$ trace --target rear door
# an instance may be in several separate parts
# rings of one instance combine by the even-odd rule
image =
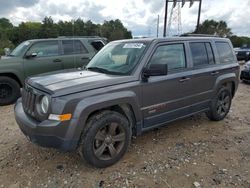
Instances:
[[[90,60],[91,58],[91,56],[86,48],[83,43],[79,40],[62,40],[61,42],[63,58],[63,65],[64,69],[74,68],[86,66]]]
[[[199,41],[189,42],[190,53],[191,55],[191,60],[193,69],[191,78],[192,80],[193,86],[192,88],[194,92],[193,101],[198,104],[197,105],[193,107],[199,109],[200,109],[200,105],[208,106],[209,101],[211,98],[215,83],[217,78],[220,74],[218,65],[215,63],[215,59],[214,52],[212,47],[212,43],[208,40],[209,41]]]
[[[27,54],[36,54],[36,56],[27,58],[28,57],[24,57],[24,63],[25,77],[29,76],[47,72],[55,71],[58,70],[63,69],[61,57],[59,51],[59,47],[58,40],[50,40],[46,41],[43,41],[35,42],[29,49],[26,53]]]
[[[165,123],[179,118],[191,113],[190,108],[194,102],[191,97],[195,94],[193,88],[196,87],[193,83],[191,78],[192,70],[189,66],[190,60],[187,55],[187,42],[181,42],[179,43],[167,43],[159,44],[156,48],[151,57],[148,63],[148,66],[155,64],[168,64],[168,75],[160,76],[153,76],[149,77],[147,81],[142,84],[143,105],[142,110],[141,108],[144,118],[144,129],[150,128],[153,126],[158,126]]]

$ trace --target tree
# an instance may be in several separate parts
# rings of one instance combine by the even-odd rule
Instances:
[[[220,21],[218,22],[214,20],[205,20],[199,27],[198,31],[196,31],[196,33],[201,34],[207,34],[214,35],[222,37],[230,37],[232,35],[231,28],[228,28],[227,23],[224,21]]]
[[[132,33],[124,26],[120,20],[114,20],[106,21],[102,24],[96,24],[89,20],[85,22],[80,18],[76,20],[66,21],[60,21],[56,24],[51,17],[45,17],[42,22],[21,22],[18,26],[14,26],[8,19],[4,18],[0,18],[0,53],[3,53],[3,48],[8,47],[12,48],[22,42],[26,40],[42,38],[54,38],[60,36],[98,36],[105,37],[110,41],[119,39],[123,39],[132,38]]]
[[[41,29],[39,34],[39,38],[54,38],[58,36],[58,31],[56,23],[55,25],[53,19],[50,17],[45,17],[43,21],[42,20],[42,24]]]
[[[108,21],[104,21],[104,23],[101,28],[101,35],[107,38],[112,41],[113,40],[123,39],[128,38],[132,38],[132,36],[131,32],[126,29],[123,25],[121,21],[118,18],[117,20],[113,21],[115,20]]]
[[[244,45],[250,45],[250,38],[248,37],[241,37],[234,35],[230,37],[230,39],[234,47],[242,47]]]
[[[9,41],[8,35],[11,31],[13,28],[13,26],[8,19],[4,18],[0,18],[0,55],[3,55],[4,53],[4,48],[13,48],[13,46],[14,46],[10,40]]]

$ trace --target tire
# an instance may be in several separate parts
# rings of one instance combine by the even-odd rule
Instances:
[[[0,76],[0,106],[7,105],[14,103],[20,96],[20,84],[19,86],[18,82],[11,78],[4,76]]]
[[[224,119],[228,113],[230,109],[231,106],[232,96],[230,88],[226,87],[222,87],[217,93],[213,100],[212,100],[211,104],[210,109],[206,114],[209,119],[213,121],[219,121]]]
[[[131,138],[131,129],[128,120],[121,114],[117,112],[113,111],[104,111],[94,115],[88,120],[85,130],[83,132],[79,149],[79,153],[87,162],[93,166],[98,168],[102,168],[110,166],[114,164],[121,159],[126,152],[128,148]]]

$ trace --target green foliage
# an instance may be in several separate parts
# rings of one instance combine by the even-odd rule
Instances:
[[[250,38],[248,37],[240,36],[242,37],[234,35],[230,37],[230,39],[234,47],[242,47],[244,45],[250,45]]]
[[[8,47],[12,48],[17,45],[23,41],[31,39],[48,38],[54,38],[60,36],[98,36],[105,37],[110,41],[119,39],[123,39],[132,38],[132,33],[126,29],[120,20],[116,20],[106,21],[102,24],[96,24],[89,20],[85,22],[79,18],[77,20],[67,21],[60,21],[56,24],[51,17],[45,17],[42,22],[22,22],[17,27],[13,26],[8,19],[4,18],[0,18],[0,55],[3,54],[3,48]]]
[[[126,29],[123,25],[120,20],[116,19],[118,20],[112,21],[114,20],[109,21],[105,21],[101,28],[101,34],[106,37],[110,40],[112,41],[113,40],[128,38],[131,38],[131,32]]]
[[[222,37],[230,37],[232,35],[231,28],[228,28],[227,23],[224,21],[220,21],[218,22],[214,20],[205,20],[199,27],[198,31],[196,31],[196,33],[201,34],[205,34],[214,35]]]
[[[193,32],[199,34],[205,34],[214,35],[222,37],[226,37],[230,39],[234,47],[242,47],[243,45],[250,44],[250,38],[248,37],[243,37],[245,36],[240,37],[235,35],[231,32],[231,28],[228,28],[227,23],[224,21],[220,21],[218,22],[214,20],[205,20],[199,27],[198,31]]]

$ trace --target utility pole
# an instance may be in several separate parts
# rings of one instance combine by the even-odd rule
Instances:
[[[157,39],[159,36],[159,16],[158,14],[157,23]]]
[[[167,22],[168,8],[168,0],[166,0],[165,9],[165,13],[164,22],[164,26],[163,37],[166,37],[166,30]]]
[[[199,6],[198,15],[197,24],[195,33],[197,33],[199,29],[200,23],[200,18],[201,10],[202,0],[199,1]]]

